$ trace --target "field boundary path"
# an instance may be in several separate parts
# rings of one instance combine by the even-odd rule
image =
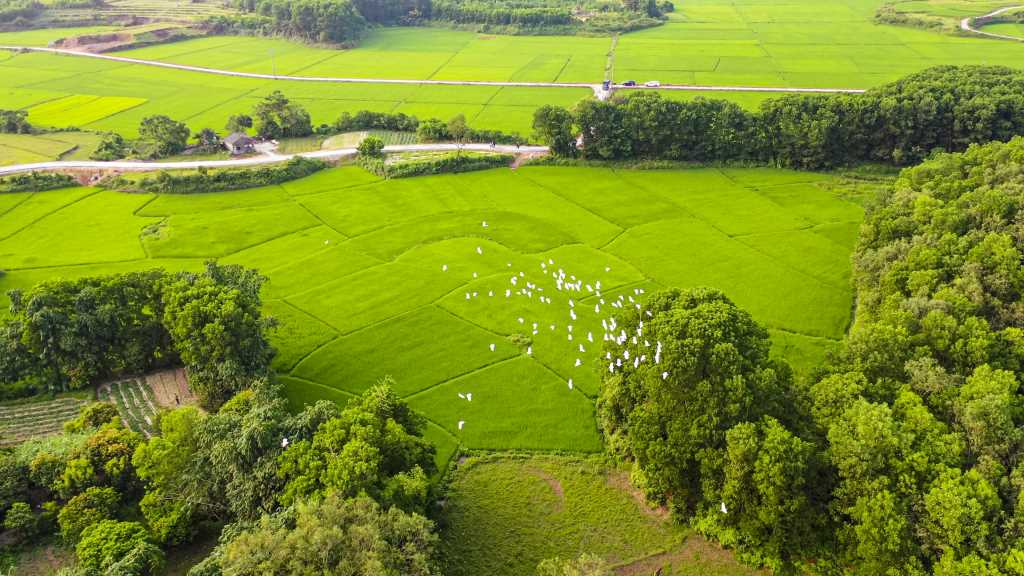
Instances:
[[[1024,8],[1024,5],[1016,5],[1002,8],[981,16],[973,17],[968,17],[961,20],[960,25],[961,30],[984,36],[1000,39],[1024,42],[1024,38],[1009,35],[986,32],[972,26],[977,23],[985,24],[989,20],[1007,12]]]
[[[357,154],[357,148],[342,148],[338,149],[280,155],[265,155],[229,160],[181,161],[173,162],[121,161],[54,161],[6,166],[0,167],[0,176],[33,171],[62,170],[109,170],[142,172],[151,171],[184,169],[245,167],[284,162],[296,157],[326,160],[334,160],[353,157]],[[384,151],[390,153],[426,151],[455,151],[459,150],[534,155],[541,155],[548,152],[548,146],[532,146],[492,145],[480,143],[481,144],[425,144],[384,146]]]
[[[329,83],[404,84],[471,86],[572,88],[587,88],[593,90],[596,96],[602,100],[603,86],[599,83],[540,82],[449,80],[431,80],[364,78],[297,76],[243,72],[124,57],[54,48],[0,45],[0,50],[19,52],[39,52],[100,59],[117,62],[158,67],[202,73],[257,79]],[[811,87],[807,88],[751,86],[710,86],[665,84],[655,87],[627,87],[617,83],[613,89],[627,89],[703,91],[753,92],[810,93],[864,93],[864,89],[832,88]]]

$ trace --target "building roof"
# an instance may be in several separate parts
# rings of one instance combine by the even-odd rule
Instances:
[[[248,136],[242,133],[237,132],[231,134],[224,139],[225,144],[233,147],[241,145],[251,144],[254,140]]]

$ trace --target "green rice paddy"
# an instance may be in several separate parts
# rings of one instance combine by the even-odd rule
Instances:
[[[207,37],[121,52],[125,56],[238,71],[295,75],[430,80],[601,82],[610,62],[615,79],[718,86],[869,88],[938,64],[1001,64],[1018,67],[1024,60],[1024,45],[873,23],[877,0],[847,0],[833,4],[796,0],[790,2],[687,0],[663,26],[622,35],[610,59],[611,38],[500,36],[436,28],[378,28],[354,50],[337,50],[271,38]],[[142,117],[162,113],[186,122],[194,131],[204,127],[222,129],[229,115],[247,111],[267,93],[278,89],[308,108],[316,124],[330,122],[343,112],[366,110],[397,112],[444,119],[463,113],[474,127],[529,134],[533,110],[544,104],[570,105],[592,95],[588,89],[366,84],[328,84],[236,78],[55,55],[2,53],[0,57],[0,108],[27,108],[43,125],[68,126],[133,135]],[[41,30],[0,34],[0,44],[44,45],[57,38],[100,28]],[[752,109],[768,95],[753,92],[668,93],[668,97],[686,99],[701,95],[732,100]],[[982,9],[982,3],[960,2],[936,8],[958,11]]]
[[[257,268],[269,278],[264,291],[266,311],[281,322],[272,339],[279,352],[274,364],[295,407],[322,398],[343,401],[390,374],[398,392],[431,421],[430,434],[446,460],[459,442],[468,448],[599,451],[602,443],[594,420],[593,400],[599,389],[601,322],[660,287],[719,287],[770,329],[777,351],[802,371],[819,361],[843,334],[850,319],[849,256],[863,209],[830,176],[769,169],[705,169],[646,171],[530,166],[465,174],[382,181],[356,167],[336,168],[284,185],[240,191],[191,195],[125,194],[82,188],[0,197],[0,292],[27,287],[50,277],[74,277],[151,268],[197,269],[207,257]]]

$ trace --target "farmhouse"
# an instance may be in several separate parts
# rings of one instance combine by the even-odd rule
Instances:
[[[255,140],[242,133],[235,132],[226,137],[223,141],[224,145],[232,155],[236,155],[248,153],[252,153],[255,149]]]

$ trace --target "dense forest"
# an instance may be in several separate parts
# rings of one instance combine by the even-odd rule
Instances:
[[[1024,132],[1024,71],[994,66],[934,67],[859,95],[794,95],[766,100],[757,112],[748,112],[732,102],[699,98],[686,102],[665,99],[653,92],[633,93],[607,101],[586,100],[571,111],[545,107],[538,110],[534,125],[540,139],[551,145],[556,154],[600,160],[653,159],[705,162],[750,161],[800,169],[824,169],[864,162],[882,162],[904,165],[916,164],[935,150],[962,151],[970,144],[1006,140]],[[582,149],[575,148],[575,134],[582,134]]]
[[[840,350],[806,386],[795,382],[787,365],[768,356],[768,333],[721,294],[713,290],[669,291],[653,296],[648,305],[655,313],[645,324],[635,310],[622,324],[627,333],[642,327],[645,337],[658,341],[661,365],[626,366],[605,377],[598,407],[609,449],[634,464],[634,475],[651,497],[664,502],[701,531],[737,549],[746,560],[786,573],[801,567],[818,573],[980,575],[1024,575],[1022,452],[1024,421],[1018,376],[1024,364],[1024,311],[1022,307],[1024,242],[1020,223],[1024,208],[1024,137],[970,148],[963,154],[942,154],[904,173],[869,212],[855,256],[857,321]],[[604,345],[609,354],[622,354],[622,344],[614,341]]]

